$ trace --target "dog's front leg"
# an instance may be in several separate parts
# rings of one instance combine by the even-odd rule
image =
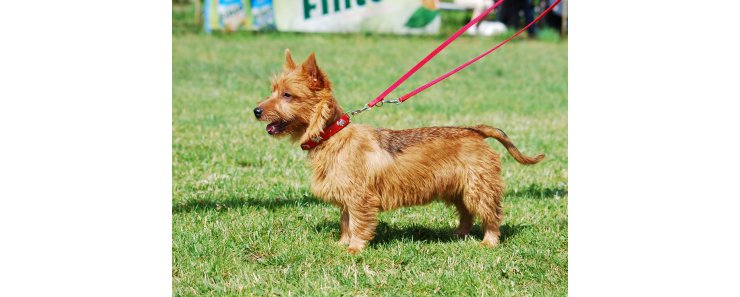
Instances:
[[[369,197],[369,199],[364,199],[348,205],[349,221],[349,229],[351,237],[348,249],[349,253],[354,254],[364,249],[369,241],[374,237],[376,228],[378,223],[377,216],[379,209],[379,204],[377,198],[373,197]]]
[[[338,243],[341,245],[345,245],[350,244],[351,237],[349,227],[350,217],[349,212],[346,206],[341,206],[340,210],[341,214],[340,221],[340,238]]]

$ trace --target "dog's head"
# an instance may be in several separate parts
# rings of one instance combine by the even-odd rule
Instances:
[[[319,135],[327,125],[343,114],[342,110],[334,99],[331,88],[331,84],[325,73],[319,69],[313,52],[300,66],[294,62],[288,49],[286,49],[283,71],[272,79],[270,95],[254,108],[254,113],[258,120],[269,123],[266,127],[266,131],[271,135],[275,136],[290,135],[292,139],[304,142]]]

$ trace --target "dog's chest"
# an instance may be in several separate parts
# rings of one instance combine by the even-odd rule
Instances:
[[[340,153],[332,157],[328,156],[320,155],[315,156],[311,161],[312,169],[312,181],[311,188],[314,195],[328,202],[336,204],[344,204],[343,201],[346,197],[353,196],[358,186],[357,173],[362,170],[357,168],[358,165],[351,161],[346,154]]]

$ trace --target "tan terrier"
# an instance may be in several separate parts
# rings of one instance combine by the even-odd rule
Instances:
[[[545,157],[540,155],[533,158],[522,155],[502,130],[484,125],[469,127],[431,127],[396,131],[357,124],[349,125],[349,118],[334,97],[329,79],[318,67],[313,52],[301,66],[295,63],[286,48],[284,70],[272,80],[271,94],[253,110],[259,121],[269,122],[266,129],[269,134],[275,136],[287,135],[307,150],[313,173],[311,189],[314,195],[341,208],[341,235],[339,243],[349,245],[349,253],[361,251],[374,236],[379,212],[406,206],[424,205],[436,200],[455,205],[460,219],[456,234],[462,238],[469,233],[473,224],[473,216],[480,218],[484,230],[483,245],[493,247],[498,244],[503,216],[501,201],[504,192],[499,155],[488,146],[484,139],[491,137],[502,143],[515,160],[522,164],[536,164]]]

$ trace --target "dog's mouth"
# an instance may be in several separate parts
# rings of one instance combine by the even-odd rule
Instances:
[[[276,135],[281,133],[284,132],[288,124],[288,122],[286,122],[278,120],[278,121],[271,122],[271,123],[266,126],[266,131],[271,135]]]

